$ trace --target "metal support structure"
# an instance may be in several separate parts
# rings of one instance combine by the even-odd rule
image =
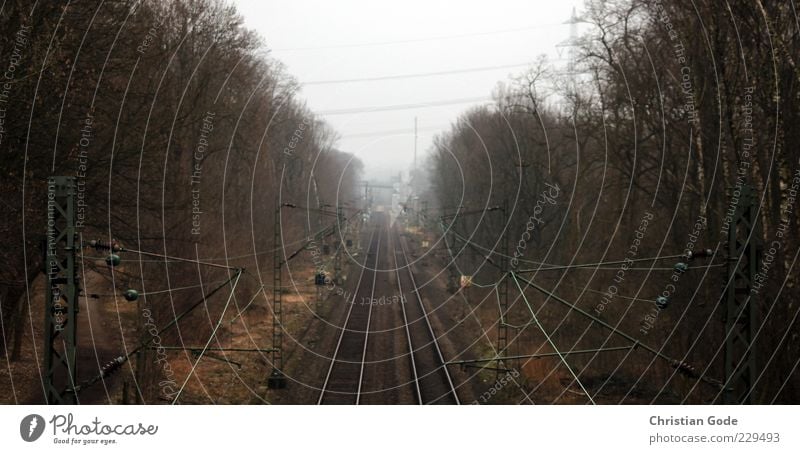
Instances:
[[[282,237],[282,230],[281,216],[283,207],[304,209],[330,215],[332,213],[317,209],[311,209],[288,203],[282,203],[277,198],[275,209],[273,247],[273,309],[272,340],[273,344],[272,358],[273,368],[267,383],[269,389],[281,389],[286,387],[286,378],[283,372],[283,350],[282,273],[283,265],[296,256],[308,246],[308,242],[284,261],[283,256],[284,251]],[[343,207],[339,206],[335,214],[337,218],[337,224],[331,228],[330,234],[336,235],[338,247],[334,259],[334,279],[338,284],[341,268],[342,239],[340,232],[341,227],[345,220],[343,213]],[[324,239],[327,233],[320,233],[320,239]]]
[[[320,285],[315,285],[315,302],[313,310],[315,316],[319,317],[320,311],[322,309],[322,305],[324,298],[325,294],[324,290],[324,286]]]
[[[752,342],[754,331],[758,325],[757,318],[758,314],[756,297],[751,291],[753,282],[758,271],[761,249],[760,244],[760,232],[755,201],[756,192],[750,185],[743,185],[740,190],[740,196],[734,220],[728,230],[727,264],[724,294],[726,299],[725,326],[725,386],[723,397],[723,404],[752,404],[752,394],[751,389],[758,375],[755,347]]]
[[[497,335],[497,356],[502,357],[506,352],[508,345],[508,324],[503,321],[506,319],[508,308],[508,275],[509,267],[508,234],[507,230],[508,222],[508,201],[504,200],[502,206],[503,219],[502,220],[503,229],[500,241],[499,266],[501,270],[502,276],[497,288],[499,301],[500,310]],[[498,364],[502,367],[505,365],[501,359]]]
[[[272,348],[271,357],[273,368],[267,383],[269,389],[282,389],[286,387],[286,380],[283,370],[283,358],[282,354],[283,340],[282,293],[282,286],[281,277],[283,264],[282,259],[283,247],[281,231],[281,204],[280,200],[276,200],[276,206],[275,210],[273,248],[273,301]]]
[[[573,350],[562,352],[557,352],[539,353],[524,355],[518,355],[499,357],[471,359],[467,360],[460,360],[448,361],[445,365],[457,365],[462,366],[479,363],[489,363],[497,361],[528,359],[533,359],[551,357],[562,355],[563,356],[578,354],[591,354],[609,352],[628,351],[635,348],[639,344],[634,344],[623,346],[597,348],[593,349],[587,349]]]
[[[334,265],[334,269],[333,280],[337,285],[341,285],[342,255],[344,246],[344,242],[342,226],[344,222],[343,210],[343,206],[337,206],[336,215],[336,223],[334,239],[336,243],[335,255],[333,259]]]
[[[445,262],[447,263],[447,288],[448,292],[455,293],[458,289],[458,275],[455,250],[456,248],[456,237],[453,226],[454,220],[449,227],[443,222],[442,226],[445,240],[442,244],[444,251]],[[448,216],[443,216],[444,218]]]
[[[369,195],[370,195],[369,188],[369,183],[366,181],[363,182],[364,188],[364,212],[369,213],[371,206],[371,201]]]
[[[364,180],[359,182],[364,188],[365,206],[364,211],[368,213],[374,201],[372,196],[374,189],[385,189],[393,191],[396,189],[393,185],[374,184],[370,184],[368,181]]]
[[[44,364],[44,384],[47,404],[78,404],[75,388],[77,380],[76,360],[78,299],[78,280],[75,255],[76,247],[75,202],[76,183],[74,177],[56,176],[48,178],[47,193],[48,192],[45,264],[46,290]]]
[[[263,349],[255,348],[218,348],[199,346],[148,346],[147,348],[151,350],[172,350],[196,352],[207,352],[209,351],[247,353],[264,353],[275,352],[274,348]]]
[[[697,374],[695,367],[683,361],[669,356],[660,349],[653,348],[607,322],[579,307],[574,303],[568,301],[560,297],[549,290],[517,274],[513,270],[508,273],[519,288],[520,292],[524,294],[519,282],[525,283],[527,288],[531,288],[536,290],[548,297],[548,298],[569,308],[570,312],[574,312],[592,321],[598,325],[616,334],[633,343],[635,347],[648,352],[657,357],[669,362],[670,365],[681,373],[691,378],[696,379],[713,386],[717,389],[723,389],[723,382],[712,378],[706,374]]]

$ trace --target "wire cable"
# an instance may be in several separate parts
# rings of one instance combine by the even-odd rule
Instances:
[[[540,30],[544,27],[549,27],[564,26],[561,22],[541,25],[522,27],[509,29],[448,35],[424,38],[416,38],[400,40],[360,43],[339,44],[333,45],[287,48],[279,48],[272,50],[275,52],[284,52],[307,51],[337,49],[367,47],[372,47],[427,42],[454,39],[468,37],[487,36],[491,35],[512,33],[535,30]]]
[[[489,102],[493,101],[490,97],[482,96],[480,97],[460,98],[445,100],[416,103],[406,104],[386,105],[382,106],[364,107],[337,109],[317,112],[318,115],[325,116],[343,115],[363,113],[382,112],[387,111],[404,110],[449,105],[473,103],[474,102]]]
[[[222,321],[232,299],[242,273],[238,272],[232,286],[229,296],[217,322],[202,351],[197,355],[196,360],[180,388],[176,394],[172,402],[173,406],[177,402],[186,385],[194,373],[203,356],[216,336],[217,331],[222,324]]]
[[[392,80],[438,76],[489,71],[501,69],[509,69],[527,66],[531,63],[517,63],[513,64],[481,67],[468,68],[430,72],[369,77],[347,79],[319,80],[301,83],[302,86],[338,84]]]
[[[547,341],[556,353],[563,364],[564,364],[580,387],[583,392],[592,404],[592,405],[596,405],[595,401],[585,387],[571,367],[567,362],[563,354],[559,350],[536,316],[536,314],[529,303],[515,275],[511,272],[511,277],[514,278],[514,281],[520,291],[522,297],[525,301],[534,322],[544,335]]]
[[[510,274],[524,283],[559,303],[582,315],[628,340],[635,343],[635,347],[640,347],[654,355],[669,362],[674,367],[680,367],[683,363],[661,352],[661,351],[642,343],[640,340],[614,327],[580,308],[575,304],[568,301],[529,280],[517,275],[513,270]],[[723,386],[721,381],[704,376],[696,378],[718,388]]]
[[[604,261],[599,262],[567,265],[546,263],[516,258],[518,261],[540,266],[540,268],[524,269],[517,270],[516,273],[528,273],[542,271],[561,270],[579,268],[587,268],[616,270],[619,268],[606,268],[605,265],[620,265],[628,263],[649,262],[664,260],[685,258],[685,254],[674,254],[672,255],[659,256],[626,260]],[[466,238],[451,228],[452,233],[466,243],[470,243],[476,247],[486,252],[511,259],[515,258],[510,256],[491,249]],[[672,270],[675,268],[669,267],[630,267],[626,270],[638,270],[642,271],[657,270]],[[717,264],[694,265],[690,268],[706,268],[727,266],[723,263]]]
[[[237,272],[228,280],[213,289],[206,295],[193,304],[185,311],[177,316],[147,341],[140,344],[136,348],[112,361],[113,362],[101,369],[99,374],[83,382],[74,388],[75,394],[89,387],[102,380],[114,370],[118,368],[127,362],[131,356],[146,348],[154,341],[156,337],[160,337],[164,332],[177,324],[182,319],[202,304],[206,303],[208,299],[237,277],[242,274],[242,270],[237,270]]]

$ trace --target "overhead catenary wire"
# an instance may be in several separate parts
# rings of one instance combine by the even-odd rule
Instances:
[[[666,256],[637,259],[632,259],[633,262],[640,261],[655,261],[659,259],[668,259],[685,257],[682,255],[673,255],[671,256]],[[630,297],[630,296],[615,294],[616,297],[632,301],[638,301],[650,303],[655,303],[656,301],[651,299]],[[521,329],[530,325],[530,322],[522,325],[516,325],[507,323],[501,313],[500,322],[514,329]],[[606,292],[587,288],[583,288],[566,284],[561,284],[563,285],[596,294],[604,295]],[[471,241],[454,231],[453,232],[456,236],[460,238],[468,245],[474,248],[482,247]],[[495,287],[495,292],[497,292],[496,286],[504,277],[494,284],[482,285],[474,283],[472,285],[481,288]],[[499,265],[495,264],[486,256],[488,263],[500,269]],[[645,268],[648,270],[653,269],[673,270],[673,268]],[[454,258],[448,245],[447,249],[455,265]],[[630,263],[628,262],[599,262],[602,263]],[[463,274],[456,264],[456,270]],[[562,267],[561,265],[548,265],[553,267],[557,266]],[[593,268],[596,269],[610,269],[608,268]],[[627,268],[630,270],[639,268]],[[499,253],[495,252],[498,255],[504,255]],[[615,270],[619,268],[609,268]],[[446,238],[444,243],[447,245]],[[584,267],[575,265],[580,268]],[[499,306],[499,298],[498,300],[498,308]]]
[[[101,249],[108,249],[118,252],[132,252],[147,256],[158,257],[169,260],[206,265],[218,268],[222,268],[235,272],[230,278],[222,283],[174,319],[160,330],[148,341],[141,344],[135,349],[116,358],[102,367],[99,374],[73,387],[73,392],[77,393],[86,388],[102,380],[130,360],[130,357],[150,345],[156,337],[161,335],[165,331],[175,325],[183,318],[225,286],[232,281],[234,282],[221,316],[214,329],[210,338],[205,347],[209,346],[222,322],[222,318],[229,307],[240,278],[246,271],[242,268],[238,268],[206,262],[202,260],[188,259],[126,248],[97,242],[94,247]],[[173,403],[177,400],[200,360],[205,352],[201,351],[186,380],[177,394]],[[262,285],[244,309],[238,313],[236,317],[240,316],[254,300],[259,292],[263,292],[264,286]],[[167,292],[179,289],[172,289],[163,291],[149,292],[143,295]],[[81,259],[89,259],[81,254]],[[344,223],[351,222],[347,218]],[[330,229],[324,229],[320,232],[324,232]],[[309,243],[305,238],[306,243],[303,248]],[[301,252],[297,251],[294,255]]]
[[[586,287],[581,287],[564,283],[563,282],[558,285],[572,288],[578,290],[584,291],[595,294],[603,295],[607,295],[609,293],[607,291],[597,290]],[[656,303],[656,300],[638,297],[634,297],[623,295],[616,293],[613,297],[633,301],[637,301],[649,303]]]
[[[506,322],[504,318],[502,310],[500,306],[498,287],[501,281],[508,277],[505,273],[498,282],[493,285],[496,294],[498,298],[498,308],[500,316],[499,324],[508,326],[514,329],[522,329],[528,326],[535,324],[543,334],[553,350],[578,384],[586,397],[588,398],[591,404],[596,405],[595,401],[566,360],[565,355],[561,353],[545,329],[536,316],[535,312],[531,306],[515,277],[515,282],[520,290],[521,297],[522,297],[531,314],[532,321],[522,325],[513,325]],[[469,245],[469,240],[464,242]],[[447,248],[450,252],[449,244]],[[444,228],[443,223],[441,228]],[[489,260],[490,263],[495,264]]]
[[[202,304],[207,303],[207,300],[214,295],[229,283],[240,276],[244,270],[238,269],[229,279],[213,289],[184,311],[173,319],[148,340],[139,344],[136,348],[128,352],[117,358],[111,363],[111,367],[101,369],[99,374],[83,382],[74,388],[75,394],[86,388],[91,386],[102,380],[112,372],[127,362],[131,356],[148,347],[153,343],[156,337],[160,337],[165,331],[173,327],[182,319]]]
[[[665,256],[634,259],[627,261],[599,262],[592,264],[560,265],[548,264],[541,262],[548,267],[539,269],[545,271],[553,269],[562,269],[585,268],[592,265],[593,269],[610,270],[618,270],[618,267],[611,268],[596,266],[599,264],[620,264],[643,261],[655,261],[663,259],[671,259],[684,257],[684,255],[670,255]],[[451,228],[452,233],[463,241],[477,252],[481,253],[478,248],[497,255],[508,257],[508,256],[481,246],[459,234]],[[671,270],[675,268],[656,267],[645,268],[628,267],[626,270],[637,270],[641,271],[660,270],[664,271]],[[638,298],[622,295],[615,295],[619,298],[634,301],[639,301],[651,303],[655,303],[655,300],[642,298]],[[444,241],[448,252],[457,271],[463,275],[463,271],[460,270],[456,263],[448,242],[445,237]],[[478,284],[473,281],[472,285],[479,288],[489,288],[498,284],[504,278],[502,278],[495,283],[489,284]],[[484,256],[488,263],[500,269],[499,265],[493,262],[488,256]],[[585,288],[586,291],[597,294],[605,294],[601,291]],[[506,325],[517,330],[528,325],[517,326],[506,323]],[[695,266],[695,268],[708,267],[709,265]],[[445,228],[443,224],[441,226],[444,232]],[[527,261],[531,264],[537,262]],[[723,264],[714,266],[725,266]],[[519,272],[523,272],[527,270],[520,270]],[[569,286],[575,288],[580,288],[575,286]],[[501,316],[501,322],[503,322],[502,315]],[[504,272],[507,270],[500,270]]]
[[[120,248],[120,252],[129,252],[146,256],[160,258],[171,261],[193,263],[195,264],[231,270],[236,270],[237,268],[230,266],[219,264],[198,260],[172,256],[150,252],[126,248]]]
[[[523,282],[554,300],[566,306],[571,310],[590,319],[592,321],[634,343],[632,349],[639,347],[659,358],[666,360],[674,367],[680,370],[684,370],[686,364],[667,355],[662,352],[642,343],[636,338],[624,332],[596,317],[550,291],[517,274],[519,272],[502,270],[513,277],[526,301],[523,290],[519,285],[518,280]],[[597,266],[603,264],[618,264],[629,263],[629,261],[617,261],[615,262],[599,262],[591,264],[585,264],[561,266],[561,268],[567,269],[591,266]],[[724,387],[722,382],[704,375],[692,377],[718,388]],[[670,258],[684,258],[683,253],[678,255],[654,257],[637,259],[631,259],[634,261],[652,261]],[[491,261],[488,262],[499,268],[499,266]],[[462,238],[465,242],[470,243],[471,241]],[[531,308],[528,303],[529,311]]]
[[[210,260],[228,260],[249,257],[266,253],[271,253],[279,249],[283,249],[287,246],[303,243],[302,247],[292,254],[290,258],[294,258],[296,256],[318,237],[323,238],[327,237],[336,232],[336,230],[329,226],[299,240],[276,247],[266,252],[233,257],[223,258],[193,259],[171,256],[121,247],[116,251],[121,252],[129,252],[147,256],[162,258],[164,260],[138,260],[138,262],[164,263],[167,262],[180,262],[204,265],[231,270],[237,270],[238,268],[230,266],[207,262]],[[204,283],[192,286],[182,287],[149,292],[140,294],[142,296],[198,288],[204,286]],[[90,261],[101,260],[105,257],[98,257],[88,256],[81,254],[80,259]],[[353,216],[344,220],[344,224],[349,224],[362,210],[358,210]],[[110,245],[99,243],[101,248],[110,248]],[[132,274],[128,274],[129,278],[139,279],[141,278]],[[91,294],[99,296],[112,296],[114,295],[96,294]],[[263,286],[263,288],[272,288],[267,286]]]
[[[193,376],[197,366],[199,363],[214,339],[219,328],[222,324],[223,319],[233,297],[240,278],[241,278],[242,273],[241,271],[236,274],[235,280],[232,285],[227,301],[217,322],[202,351],[198,354],[195,362],[192,366],[183,383],[176,394],[172,402],[174,404],[177,402],[191,377]]]
[[[500,302],[500,298],[498,286],[494,286],[494,292],[497,298],[496,297],[497,302],[498,310],[500,317],[499,323],[502,325],[512,328],[512,329],[521,330],[526,328],[532,324],[530,321],[520,325],[515,324],[511,324],[507,322],[502,310]],[[525,302],[527,303],[527,299]]]
[[[573,370],[562,353],[559,350],[536,316],[536,314],[527,300],[526,296],[515,275],[511,272],[511,276],[520,291],[522,298],[524,299],[529,310],[533,321],[544,335],[551,347],[568,370],[580,387],[583,392],[592,404],[596,404],[591,395],[580,380],[577,374]]]
[[[578,349],[558,352],[538,353],[523,355],[517,355],[498,357],[481,358],[464,360],[453,360],[446,363],[450,365],[465,365],[479,363],[486,363],[501,360],[507,360],[530,359],[543,358],[561,355],[590,354],[596,353],[611,352],[627,351],[635,347],[635,345],[628,345],[624,346],[607,347],[590,349]]]
[[[144,292],[138,293],[138,296],[150,296],[160,294],[194,289],[202,287],[209,285],[214,285],[229,282],[226,280],[224,281],[218,281],[210,283],[202,284],[198,284],[189,286],[170,288],[162,290]],[[95,297],[112,297],[117,295],[115,294],[97,294],[93,293],[88,296]]]
[[[510,273],[515,279],[523,282],[532,288],[544,294],[549,298],[561,304],[566,306],[572,311],[584,316],[603,327],[611,331],[636,344],[636,347],[640,347],[644,350],[658,357],[667,361],[674,367],[681,367],[684,363],[673,358],[665,354],[660,350],[658,350],[643,343],[638,339],[596,317],[588,312],[580,308],[575,304],[568,301],[560,297],[554,293],[536,284],[530,280],[524,278],[511,271]],[[718,388],[722,386],[721,382],[706,376],[700,376],[696,378]]]
[[[328,229],[328,227],[309,234],[306,237],[265,250],[239,255],[223,257],[204,257],[199,259],[200,264],[220,265],[207,262],[220,261],[228,261],[237,259],[250,258],[262,255],[272,254],[277,250],[300,243],[305,242]],[[183,262],[192,263],[197,262],[197,259],[178,258],[168,258],[170,259],[152,260],[140,259],[136,262],[147,263]],[[81,256],[88,260],[99,260],[104,259],[104,257]],[[139,252],[130,249],[126,249],[127,252]]]
[[[238,312],[228,323],[233,323],[237,319],[242,316],[249,307],[256,299],[261,292],[262,294],[266,284],[262,284],[256,291],[256,292],[247,304],[240,310]]]
[[[515,273],[531,273],[541,271],[563,270],[567,269],[584,268],[616,270],[620,268],[608,268],[607,265],[622,265],[628,263],[653,262],[662,260],[679,259],[686,258],[685,254],[677,254],[622,260],[604,261],[589,263],[572,264],[568,265],[540,262],[510,256],[489,248],[466,238],[451,228],[452,233],[464,242],[469,243],[476,248],[495,255],[502,256],[510,259],[515,258],[520,262],[541,266],[538,268],[520,269]],[[652,270],[659,270],[663,271],[675,269],[672,267],[628,267],[627,270],[647,271]],[[694,265],[690,268],[706,268],[727,266],[724,262],[719,264],[714,264]]]
[[[447,251],[452,263],[455,268],[462,276],[466,274],[459,268],[452,250],[445,236],[444,242],[446,247],[445,248]],[[500,277],[502,278],[496,282],[491,283],[487,284],[480,284],[473,281],[470,285],[480,288],[490,288],[495,287],[501,282],[504,277]]]

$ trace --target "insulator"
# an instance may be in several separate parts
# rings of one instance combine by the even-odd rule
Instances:
[[[114,267],[118,266],[121,262],[119,255],[114,254],[110,254],[110,255],[106,257],[105,262],[106,262],[108,266]]]
[[[135,289],[127,289],[123,294],[124,298],[128,301],[132,302],[138,300],[139,294]]]
[[[114,359],[103,365],[100,372],[102,377],[106,377],[110,375],[120,368],[125,362],[125,358],[121,356]]]
[[[713,250],[709,249],[700,249],[702,250],[694,251],[689,253],[689,258],[709,257],[713,255]]]
[[[107,250],[111,249],[111,246],[107,243],[101,240],[93,240],[89,242],[90,246],[96,249],[97,250]]]
[[[688,270],[688,264],[683,262],[679,262],[675,264],[674,267],[675,270],[680,272],[684,272]]]
[[[665,309],[669,304],[669,300],[667,297],[663,296],[658,296],[655,302],[656,306],[660,309]]]
[[[112,239],[110,244],[105,242],[101,240],[91,240],[89,243],[89,247],[95,248],[97,250],[110,250],[113,252],[120,252],[124,250],[122,246],[116,239]]]
[[[681,373],[691,378],[698,378],[699,375],[695,367],[685,362],[679,361],[673,361],[671,364],[672,367],[677,369]]]

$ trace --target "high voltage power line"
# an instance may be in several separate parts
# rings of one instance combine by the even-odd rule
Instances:
[[[500,65],[437,71],[429,72],[368,77],[344,79],[322,80],[317,80],[300,83],[301,86],[325,85],[332,84],[341,84],[361,82],[366,82],[407,79],[439,76],[457,74],[492,71],[492,70],[518,68],[527,66],[531,63],[516,63],[514,64]]]
[[[478,102],[491,102],[492,98],[485,96],[480,97],[462,98],[407,104],[401,104],[380,106],[351,108],[317,111],[318,115],[332,116],[337,115],[344,115],[361,113],[382,112],[386,111],[405,110],[418,108],[422,108]]]
[[[416,43],[455,39],[469,37],[485,36],[537,30],[544,28],[551,27],[562,26],[562,23],[552,23],[533,26],[522,27],[500,30],[468,33],[421,38],[361,43],[355,43],[332,45],[272,49],[276,52],[289,52],[319,50],[325,50],[347,48],[372,47],[394,45]]]
[[[341,138],[348,138],[369,137],[389,135],[409,134],[413,134],[415,132],[415,128],[404,128],[400,129],[383,130],[366,133],[362,133],[346,134],[341,136]],[[440,126],[434,126],[423,128],[417,128],[417,131],[431,131],[440,130],[448,127],[450,125],[442,125]]]

